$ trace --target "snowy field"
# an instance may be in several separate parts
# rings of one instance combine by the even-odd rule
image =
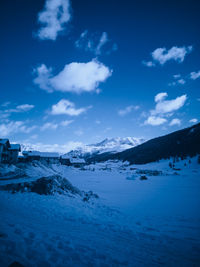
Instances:
[[[41,195],[30,192],[12,194],[6,191],[0,191],[0,266],[5,267],[16,260],[25,266],[167,266],[200,266],[200,198],[199,194],[200,182],[200,167],[195,156],[191,161],[187,160],[176,162],[175,169],[169,168],[169,161],[164,161],[143,165],[130,165],[120,162],[108,162],[87,166],[81,169],[58,165],[46,166],[38,164],[17,167],[13,166],[0,168],[1,176],[0,185],[29,181],[33,181],[41,177],[53,175],[59,175],[66,178],[75,186],[81,190],[87,191],[91,190],[98,195],[99,199],[91,198],[88,202],[78,195]],[[146,176],[148,180],[140,180],[141,176]]]

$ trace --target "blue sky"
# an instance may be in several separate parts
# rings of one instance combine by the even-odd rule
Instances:
[[[16,1],[6,0],[1,6],[1,42],[0,46],[1,60],[0,79],[1,83],[0,118],[0,132],[2,137],[7,137],[14,141],[31,145],[42,150],[51,150],[66,151],[81,144],[94,143],[100,141],[106,137],[126,136],[141,137],[147,139],[168,133],[193,124],[199,121],[200,99],[200,37],[199,33],[200,23],[199,17],[200,5],[197,1],[144,1],[84,0],[44,0]]]

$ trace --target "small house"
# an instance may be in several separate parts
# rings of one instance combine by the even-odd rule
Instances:
[[[54,164],[56,164],[60,162],[60,158],[58,153],[48,152],[32,151],[23,151],[23,153],[22,153],[25,158],[27,162],[31,162],[35,160],[39,161],[43,163]]]
[[[18,155],[20,151],[21,153],[21,146],[18,144],[10,144],[10,148],[8,148],[8,162],[11,163],[16,163],[18,160]]]
[[[8,159],[8,150],[11,146],[10,145],[9,139],[0,139],[0,163],[7,163]]]
[[[10,144],[9,139],[0,139],[0,163],[16,163],[18,160],[18,155],[21,150],[21,148],[19,144]]]
[[[60,157],[58,153],[52,152],[40,152],[40,160],[43,164],[44,163],[56,164],[60,162]]]
[[[72,157],[71,159],[70,157],[70,161],[71,165],[77,168],[83,167],[86,163],[84,159],[76,157]]]
[[[70,166],[71,164],[69,156],[65,155],[62,155],[60,158],[60,162],[63,166],[64,165]]]
[[[25,161],[30,162],[34,161],[35,160],[40,160],[40,152],[38,151],[23,151],[22,153],[25,159]]]

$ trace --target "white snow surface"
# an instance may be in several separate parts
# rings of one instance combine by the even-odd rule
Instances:
[[[26,266],[161,266],[199,266],[200,260],[200,214],[199,210],[200,204],[199,190],[200,186],[200,166],[197,162],[197,157],[183,161],[175,162],[175,169],[169,168],[169,160],[164,160],[159,162],[142,165],[133,165],[129,166],[127,162],[110,161],[87,166],[80,169],[59,165],[45,165],[38,163],[16,166],[12,165],[0,167],[1,178],[0,185],[36,179],[40,177],[58,174],[66,178],[75,186],[84,191],[91,190],[99,195],[99,198],[88,202],[83,202],[79,196],[72,197],[60,195],[46,196],[33,193],[20,193],[12,194],[5,191],[0,191],[0,267],[8,266],[12,261],[17,261]],[[20,174],[14,179],[8,178],[11,173]],[[145,175],[149,179],[140,181],[141,175]],[[19,178],[22,171],[28,176],[24,178]]]
[[[114,138],[107,138],[100,142],[95,144],[83,145],[83,146],[71,151],[66,154],[67,156],[72,157],[74,156],[79,157],[79,156],[84,157],[85,154],[100,154],[110,152],[108,153],[113,153],[120,152],[127,149],[134,147],[144,142],[145,141],[143,138],[127,137],[121,138],[123,137],[118,137]]]

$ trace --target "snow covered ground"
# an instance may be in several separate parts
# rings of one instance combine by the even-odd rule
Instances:
[[[199,190],[200,186],[200,167],[195,156],[189,164],[189,159],[175,163],[175,169],[169,168],[169,161],[164,161],[142,165],[130,165],[120,162],[108,162],[87,166],[81,169],[58,165],[46,166],[38,164],[17,167],[13,166],[0,168],[1,176],[0,185],[25,181],[32,181],[44,176],[59,175],[66,178],[75,186],[81,190],[87,191],[91,190],[99,195],[99,199],[92,199],[85,203],[79,195],[40,195],[28,192],[11,194],[5,191],[0,191],[0,266],[7,266],[14,261],[19,262],[25,266],[161,266],[200,266],[200,214],[199,210],[200,204]],[[142,175],[146,176],[148,180],[139,180]]]

